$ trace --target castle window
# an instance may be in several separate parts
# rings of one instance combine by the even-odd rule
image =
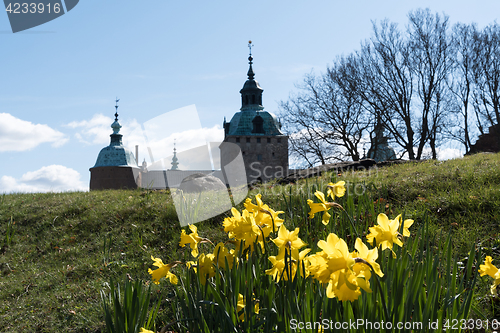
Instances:
[[[255,95],[252,95],[252,104],[255,104]]]
[[[239,143],[240,142],[240,138],[238,138],[240,137],[236,138],[236,142]]]
[[[263,127],[264,121],[262,117],[258,115],[259,116],[254,117],[253,121],[252,119],[253,127],[252,133],[258,133],[262,134],[264,133],[264,129]]]
[[[246,139],[247,144],[248,143],[250,143],[250,139],[248,136]]]
[[[257,143],[261,143],[261,138],[257,138]]]
[[[273,159],[275,157],[275,153],[273,151],[272,155]]]
[[[277,141],[279,143],[281,143],[281,138],[278,138]]]
[[[271,138],[267,138],[267,143],[271,143]]]
[[[245,97],[245,105],[248,105],[249,103],[249,99],[247,94]]]
[[[262,155],[260,154],[257,155],[257,160],[260,161],[262,161]]]

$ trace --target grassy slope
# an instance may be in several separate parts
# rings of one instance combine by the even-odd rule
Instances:
[[[32,194],[16,194],[0,196],[0,245],[6,243],[3,239],[7,232],[7,225],[10,220],[14,221],[12,241],[0,249],[0,331],[60,332],[99,332],[104,327],[99,293],[112,278],[122,281],[127,273],[132,277],[150,280],[146,270],[151,266],[150,255],[160,257],[166,262],[187,256],[188,249],[178,248],[180,229],[174,208],[167,192],[125,191],[101,191],[88,193]],[[404,211],[407,217],[419,221],[426,212],[430,217],[437,236],[452,229],[457,255],[463,258],[473,242],[481,243],[488,253],[493,254],[498,242],[500,211],[500,154],[482,154],[462,159],[442,162],[430,161],[393,166],[369,171],[331,175],[286,187],[268,185],[254,190],[250,196],[262,191],[264,201],[274,208],[295,215],[284,219],[301,226],[307,223],[307,213],[292,211],[287,194],[292,193],[292,200],[302,200],[309,195],[306,187],[312,184],[320,185],[332,179],[347,180],[352,194],[364,189],[359,184],[363,182],[373,199],[384,198],[390,219]],[[215,240],[225,237],[220,226],[223,216],[197,225],[205,237]],[[167,285],[153,286],[154,296],[168,293]],[[484,299],[477,304],[486,312],[492,312]],[[484,279],[479,296],[491,281]],[[164,323],[168,321],[168,312],[159,314]]]

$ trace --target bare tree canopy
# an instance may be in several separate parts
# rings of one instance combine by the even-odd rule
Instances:
[[[453,140],[463,145],[465,152],[469,151],[473,137],[478,132],[484,134],[484,126],[498,125],[500,118],[500,26],[494,23],[479,31],[475,25],[456,24],[452,29],[447,15],[434,14],[429,10],[419,9],[408,13],[408,23],[405,30],[400,29],[397,24],[385,20],[379,23],[373,22],[373,35],[370,39],[361,43],[360,50],[338,58],[320,75],[308,74],[297,88],[299,92],[280,104],[280,113],[284,120],[285,128],[291,136],[292,152],[307,165],[348,159],[357,160],[361,158],[360,147],[365,142],[371,142],[371,150],[379,144],[380,132],[385,130],[401,156],[417,160],[428,157],[437,158],[438,147],[447,140]]]

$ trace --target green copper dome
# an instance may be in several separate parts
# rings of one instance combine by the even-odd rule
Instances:
[[[113,134],[110,135],[111,139],[110,145],[102,149],[99,154],[95,163],[94,168],[98,167],[115,166],[120,166],[138,168],[134,155],[130,150],[123,146],[122,141],[122,135],[118,133],[121,127],[118,121],[118,115],[119,114],[115,113],[115,120],[111,127],[113,130]]]
[[[283,135],[280,129],[280,125],[277,120],[276,116],[270,112],[252,109],[245,109],[247,110],[235,113],[229,124],[229,127],[226,135]]]

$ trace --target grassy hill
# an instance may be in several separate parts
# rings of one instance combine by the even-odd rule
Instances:
[[[111,280],[138,279],[150,281],[151,255],[162,258],[164,262],[177,260],[188,255],[189,250],[178,246],[181,229],[168,191],[113,191],[79,193],[13,194],[0,196],[0,332],[104,332],[104,319],[101,307],[100,290],[108,291]],[[471,245],[475,244],[499,263],[500,197],[500,154],[480,154],[457,160],[410,163],[363,171],[331,174],[285,186],[266,184],[251,190],[249,197],[261,192],[263,200],[276,210],[284,210],[285,220],[309,233],[314,233],[303,204],[316,189],[333,180],[344,180],[361,217],[368,214],[356,200],[357,194],[368,193],[373,203],[392,218],[401,213],[419,223],[425,216],[429,217],[430,227],[437,243],[451,232],[456,256],[460,260],[467,256]],[[497,317],[496,300],[488,295],[490,281],[486,277],[480,281],[474,306],[478,312]],[[171,321],[167,300],[170,288],[166,284],[152,285],[153,300],[164,299],[157,321],[160,327]],[[196,225],[211,240],[226,240],[221,225],[224,215]],[[348,204],[347,196],[338,203]]]

